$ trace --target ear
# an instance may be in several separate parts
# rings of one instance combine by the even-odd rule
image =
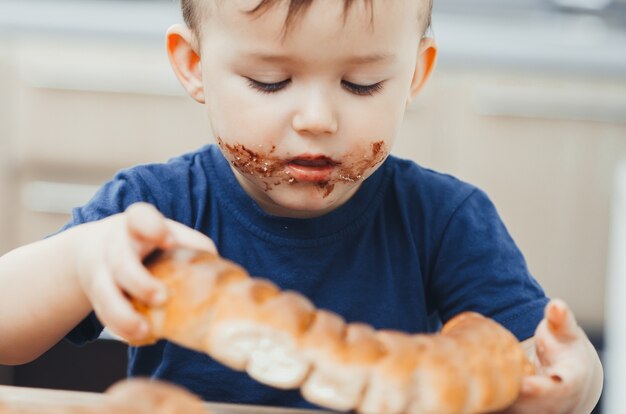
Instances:
[[[168,29],[166,34],[167,44],[167,50],[170,62],[175,73],[182,85],[193,99],[200,103],[205,103],[204,89],[202,81],[201,62],[195,36],[192,32],[186,25],[176,24]]]
[[[410,89],[410,93],[407,104],[409,104],[418,94],[431,75],[435,67],[438,54],[438,47],[434,39],[430,38],[423,38],[420,42],[417,58],[416,66]]]

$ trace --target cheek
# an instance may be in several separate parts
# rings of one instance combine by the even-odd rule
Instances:
[[[404,106],[399,106],[397,101],[386,100],[382,100],[375,104],[346,106],[343,119],[344,135],[350,138],[351,146],[368,146],[372,143],[381,141],[385,144],[385,148],[390,149],[394,141],[402,122],[404,110]]]
[[[245,83],[233,78],[213,76],[217,81],[206,85],[204,89],[208,91],[206,98],[208,114],[216,136],[227,137],[231,140],[250,145],[270,144],[274,138],[280,136],[281,120],[276,105],[268,105],[265,97],[249,88]]]
[[[390,149],[388,143],[384,140],[380,140],[373,142],[369,142],[362,144],[358,149],[354,151],[344,160],[343,164],[340,168],[338,173],[339,181],[349,183],[357,183],[363,180],[373,173],[377,168],[382,163],[389,153]]]
[[[344,120],[348,121],[344,125],[350,128],[349,136],[356,140],[374,142],[383,139],[388,149],[392,145],[395,137],[398,133],[404,117],[410,81],[405,79],[409,76],[405,74],[387,83],[379,94],[369,97],[361,97],[351,100],[343,105]]]

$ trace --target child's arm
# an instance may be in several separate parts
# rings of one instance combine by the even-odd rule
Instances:
[[[538,374],[524,379],[521,394],[516,404],[506,411],[507,414],[537,413],[556,414],[589,414],[599,400],[603,383],[603,369],[596,351],[582,330],[577,324],[573,314],[564,302],[554,299],[546,308],[546,316],[538,327],[534,337],[523,342],[530,356],[537,360]]]
[[[17,249],[0,258],[0,329],[2,339],[0,343],[0,364],[11,365],[26,363],[36,358],[59,341],[93,309],[101,321],[113,331],[128,338],[141,339],[149,332],[144,320],[129,304],[127,294],[146,302],[154,303],[164,299],[158,297],[159,293],[165,294],[165,288],[156,280],[151,278],[140,262],[155,247],[167,247],[175,243],[206,250],[215,250],[212,241],[199,233],[166,219],[151,206],[146,204],[135,204],[125,212],[96,222],[81,225],[49,238]]]
[[[59,235],[15,250],[0,258],[0,331],[2,335],[0,342],[0,365],[14,365],[29,362],[57,343],[69,330],[88,314],[91,308],[88,300],[77,282],[72,261],[72,253],[75,249],[75,241],[83,230],[77,227]]]

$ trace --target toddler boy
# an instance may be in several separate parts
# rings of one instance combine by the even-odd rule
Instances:
[[[302,292],[319,307],[332,310],[350,321],[366,322],[378,329],[395,329],[410,332],[432,332],[457,313],[471,309],[497,320],[517,336],[537,360],[539,374],[524,381],[522,396],[510,412],[547,413],[588,413],[599,397],[602,373],[598,357],[564,303],[547,301],[486,195],[471,185],[389,155],[407,104],[416,96],[432,72],[438,51],[434,40],[423,36],[429,24],[432,5],[429,0],[228,0],[183,0],[186,25],[175,25],[167,32],[167,46],[173,69],[192,98],[204,105],[218,146],[211,145],[161,164],[137,166],[120,172],[86,205],[77,209],[64,232],[7,254],[0,261],[1,364],[20,364],[34,359],[63,337],[78,344],[96,339],[104,324],[122,336],[139,340],[149,331],[146,322],[129,306],[128,295],[153,304],[163,303],[167,292],[141,265],[141,259],[156,247],[166,248],[176,244],[212,250],[286,289]],[[162,340],[156,345],[130,349],[129,374],[155,377],[181,384],[207,400],[308,407],[297,391],[281,391],[266,387],[195,352]]]

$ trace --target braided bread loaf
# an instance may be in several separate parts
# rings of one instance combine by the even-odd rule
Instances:
[[[146,260],[146,266],[154,276],[162,280],[168,288],[168,300],[162,307],[149,307],[138,301],[133,304],[151,322],[152,336],[139,346],[163,338],[208,355],[232,369],[244,371],[259,382],[283,389],[300,388],[305,399],[321,406],[343,411],[354,409],[362,413],[382,414],[391,413],[484,413],[503,409],[516,400],[523,375],[533,374],[533,368],[513,335],[497,323],[476,313],[462,313],[448,322],[439,335],[410,335],[394,331],[377,331],[365,324],[345,322],[340,316],[326,310],[317,310],[309,300],[295,292],[281,290],[269,281],[250,277],[243,268],[214,254],[181,248],[153,255]]]

